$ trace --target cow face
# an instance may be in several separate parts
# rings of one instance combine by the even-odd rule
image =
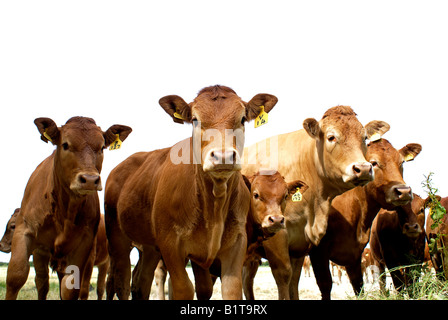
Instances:
[[[414,159],[421,151],[421,145],[417,144],[409,144],[397,151],[386,139],[381,139],[377,141],[369,143],[366,157],[374,167],[375,173],[375,177],[374,181],[367,185],[369,194],[373,194],[377,202],[381,204],[383,208],[392,208],[396,206],[401,206],[406,204],[412,200],[412,192],[410,187],[406,185],[403,179],[403,163]]]
[[[229,177],[232,173],[241,169],[241,162],[240,157],[244,147],[244,124],[249,121],[255,119],[264,106],[264,112],[269,112],[277,102],[277,97],[267,94],[258,94],[247,103],[242,100],[233,90],[227,87],[217,85],[202,89],[194,100],[188,105],[181,97],[172,95],[161,98],[159,102],[163,109],[178,123],[188,122],[193,124],[193,163],[202,164],[203,171],[210,173],[213,177],[224,178]]]
[[[251,177],[247,178],[246,184],[251,192],[251,210],[255,223],[261,225],[264,236],[272,236],[280,230],[285,228],[285,219],[283,215],[288,199],[299,190],[302,195],[308,189],[308,185],[302,181],[298,180],[288,183],[287,184],[278,171],[270,174],[263,173],[263,174],[258,173]]]
[[[408,204],[397,209],[398,216],[402,230],[403,234],[411,239],[415,239],[421,236],[424,229],[425,217],[425,210],[430,200],[429,196],[427,199],[422,199],[419,195],[414,194],[413,200]]]
[[[41,139],[46,142],[51,141],[56,147],[55,160],[55,169],[60,180],[74,193],[80,195],[86,195],[102,190],[102,187],[100,175],[102,167],[103,157],[103,150],[115,141],[118,136],[121,141],[125,140],[132,130],[130,127],[119,125],[113,125],[105,133],[98,127],[93,119],[82,117],[73,117],[63,126],[58,128],[52,119],[46,118],[39,118],[34,121],[41,135]]]
[[[13,234],[14,234],[17,217],[20,211],[20,208],[17,208],[12,215],[8,222],[6,227],[5,232],[0,242],[0,251],[1,251],[5,253],[10,253],[11,251],[11,246]]]
[[[380,136],[389,130],[389,125],[381,121],[373,121],[363,127],[361,123],[357,120],[356,115],[350,107],[342,106],[338,106],[328,110],[324,115],[321,121],[313,119],[306,119],[303,124],[304,128],[311,137],[316,140],[317,152],[316,156],[321,164],[319,174],[337,185],[342,189],[350,189],[356,186],[362,186],[373,180],[374,176],[373,166],[365,159],[366,149],[366,139],[376,136]]]

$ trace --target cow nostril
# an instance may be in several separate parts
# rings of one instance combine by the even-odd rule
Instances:
[[[80,176],[80,181],[83,185],[84,184],[88,181],[82,176]]]
[[[98,185],[99,184],[101,179],[100,178],[99,176],[95,181],[94,183],[96,184],[94,185]]]
[[[362,172],[361,171],[359,167],[355,165],[353,165],[353,171],[358,174]]]
[[[280,224],[282,224],[283,226],[285,219],[284,217],[283,217],[280,222]]]
[[[268,220],[270,223],[274,223],[274,220],[272,216],[269,216]]]

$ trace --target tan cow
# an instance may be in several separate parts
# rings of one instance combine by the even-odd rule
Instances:
[[[115,168],[110,174],[107,182],[105,199],[106,223],[111,259],[112,286],[120,299],[128,299],[130,292],[130,267],[129,252],[133,241],[142,247],[141,265],[144,272],[133,279],[132,294],[134,299],[148,299],[155,269],[162,255],[172,282],[174,299],[194,299],[194,289],[185,269],[186,260],[190,259],[206,271],[215,260],[221,261],[222,295],[224,299],[240,299],[242,295],[241,276],[247,241],[245,226],[251,198],[241,174],[240,156],[244,142],[244,123],[256,118],[264,108],[264,112],[269,112],[277,102],[277,97],[267,94],[259,94],[246,103],[230,88],[222,86],[213,86],[202,89],[194,100],[188,105],[180,96],[168,96],[160,99],[159,103],[175,122],[193,123],[193,136],[178,143],[172,147],[130,157]]]
[[[338,195],[357,186],[362,186],[373,180],[373,166],[364,158],[367,149],[365,141],[377,135],[381,135],[389,129],[389,125],[381,121],[373,121],[363,127],[350,107],[338,106],[328,110],[320,121],[309,118],[303,122],[303,130],[292,132],[273,137],[245,149],[245,164],[243,168],[243,173],[249,175],[268,164],[272,158],[272,146],[278,145],[276,156],[278,160],[278,170],[284,174],[286,180],[290,181],[299,179],[307,182],[310,188],[300,202],[288,202],[285,213],[287,232],[281,231],[275,236],[264,243],[264,248],[279,290],[279,299],[290,299],[290,285],[293,298],[298,298],[298,283],[300,276],[301,267],[304,257],[309,251],[312,245],[318,245],[326,231],[327,225],[328,213],[332,199]],[[271,146],[271,153],[266,150],[267,146]]]
[[[84,281],[85,269],[89,259],[93,259],[92,251],[100,217],[99,201],[97,191],[102,189],[100,175],[103,158],[103,149],[119,140],[124,141],[132,130],[129,126],[113,125],[105,133],[98,127],[93,119],[82,117],[75,117],[68,120],[66,124],[59,128],[50,118],[37,118],[35,123],[41,135],[41,139],[46,142],[50,141],[56,146],[56,150],[38,166],[31,176],[25,190],[12,241],[11,257],[7,273],[7,281],[6,299],[16,299],[18,292],[27,280],[29,269],[29,257],[37,249],[43,253],[33,257],[36,273],[48,274],[48,265],[51,256],[53,266],[59,277],[61,299],[78,299],[80,290],[80,284]],[[36,283],[39,290],[45,283]]]
[[[371,224],[374,218],[381,208],[393,208],[407,203],[412,200],[411,188],[404,183],[403,176],[403,162],[414,159],[420,152],[422,147],[418,144],[409,144],[399,150],[395,149],[385,138],[369,143],[366,157],[375,168],[375,180],[362,187],[355,188],[335,198],[331,205],[329,216],[327,232],[319,245],[311,250],[310,255],[315,276],[322,295],[322,299],[330,299],[332,284],[331,275],[328,268],[329,260],[345,267],[355,293],[358,295],[363,285],[363,279],[361,265],[361,259],[362,253],[369,240]]]

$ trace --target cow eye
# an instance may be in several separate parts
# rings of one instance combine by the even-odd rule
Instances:
[[[247,120],[246,117],[243,116],[241,120],[241,124],[244,125],[244,124]]]
[[[260,197],[258,193],[255,192],[253,196],[255,200],[256,198],[256,200],[259,199],[259,197]]]
[[[327,137],[327,140],[332,143],[335,142],[336,142],[336,137],[333,135],[331,135]]]
[[[62,144],[63,150],[68,150],[69,148],[68,142],[67,144],[66,142]]]
[[[198,124],[198,121],[196,117],[193,117],[192,119],[192,123],[195,128]]]

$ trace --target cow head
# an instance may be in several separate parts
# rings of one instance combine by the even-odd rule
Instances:
[[[423,232],[424,228],[425,218],[425,210],[431,198],[423,199],[415,193],[412,201],[404,206],[400,207],[396,209],[398,216],[399,221],[404,235],[411,239],[415,239],[421,236]]]
[[[118,138],[123,142],[131,132],[132,128],[121,125],[114,125],[104,132],[98,127],[93,119],[82,117],[73,117],[67,121],[65,125],[58,127],[52,119],[46,118],[38,118],[34,121],[41,135],[41,139],[46,142],[50,141],[56,146],[55,159],[55,167],[61,180],[64,185],[68,185],[69,189],[78,195],[86,195],[102,190],[102,187],[100,175],[102,167],[103,157],[103,150],[114,142]]]
[[[258,94],[248,102],[244,102],[231,88],[217,85],[202,89],[194,101],[188,104],[180,96],[172,95],[161,98],[159,102],[163,109],[173,118],[174,122],[181,123],[193,123],[193,163],[202,164],[203,171],[210,173],[213,177],[224,178],[229,177],[233,172],[241,170],[241,162],[240,157],[244,147],[244,124],[256,118],[264,105],[264,111],[269,112],[277,102],[277,98],[269,94]]]
[[[356,186],[362,186],[373,180],[374,176],[373,166],[365,159],[366,148],[366,139],[370,139],[373,136],[380,136],[389,130],[389,125],[382,121],[373,121],[364,126],[357,120],[356,115],[350,107],[344,106],[338,106],[327,110],[320,122],[311,118],[307,119],[303,122],[303,126],[311,138],[316,139],[317,152],[317,156],[321,165],[319,174],[325,177],[342,189],[348,190]]]
[[[1,251],[5,253],[10,253],[11,251],[12,238],[15,230],[15,228],[17,217],[20,211],[20,208],[17,208],[12,215],[8,222],[6,227],[5,232],[0,242],[0,251]]]
[[[299,190],[302,195],[308,189],[308,185],[302,181],[298,180],[288,183],[287,184],[279,172],[276,171],[269,174],[257,172],[256,174],[250,177],[245,177],[245,182],[251,193],[251,212],[255,223],[261,225],[264,236],[272,236],[280,230],[285,228],[285,219],[283,215],[285,210],[287,201],[295,193]]]
[[[409,144],[397,151],[385,138],[369,143],[367,151],[366,157],[374,167],[375,173],[375,178],[373,182],[369,183],[366,187],[369,193],[374,196],[376,200],[384,208],[391,208],[398,206],[404,205],[412,200],[412,192],[410,187],[403,181],[403,163],[414,159],[420,152],[422,148],[420,144]]]

